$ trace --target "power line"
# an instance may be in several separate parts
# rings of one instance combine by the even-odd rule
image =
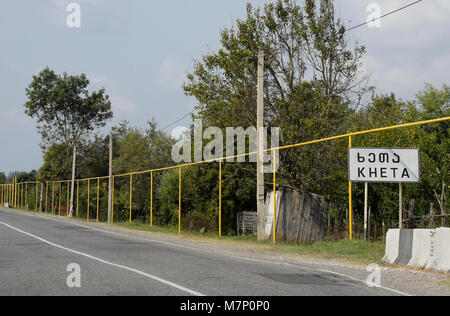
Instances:
[[[419,3],[420,2],[424,1],[423,0],[420,0],[416,1],[407,5],[395,10],[381,16],[365,22],[350,28],[345,31],[347,32],[363,26],[367,25],[367,24],[381,19],[388,16],[405,9]]]
[[[367,25],[367,24],[381,19],[388,16],[410,7],[423,1],[424,0],[418,0],[416,1],[411,3],[400,8],[385,14],[377,18],[365,22],[350,28],[345,31],[346,32],[350,31],[363,26]],[[194,110],[185,115],[179,119],[163,128],[161,130],[165,130],[171,127],[182,120],[195,112],[195,108]]]
[[[184,119],[195,112],[197,110],[195,109],[185,115],[179,119],[170,124],[160,130],[164,130],[163,131],[171,127]]]

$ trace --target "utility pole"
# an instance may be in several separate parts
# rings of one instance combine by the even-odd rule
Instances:
[[[108,200],[108,223],[112,223],[112,186],[113,182],[112,169],[113,151],[113,147],[112,132],[110,132],[109,137],[109,142],[110,140],[109,147],[109,181]]]
[[[43,209],[43,194],[44,188],[44,184],[43,182],[39,184],[41,188],[40,191],[40,199],[39,208],[39,212],[42,213]]]
[[[73,153],[72,172],[72,181],[70,197],[70,206],[69,217],[73,217],[73,207],[74,195],[75,179],[75,175],[76,157],[76,147],[74,144]]]
[[[403,196],[403,192],[402,183],[399,183],[399,229],[403,229],[403,202],[402,204]]]
[[[364,201],[364,241],[367,241],[367,237],[368,219],[368,182],[365,182],[365,186]]]
[[[265,227],[264,223],[265,215],[264,190],[263,156],[264,156],[264,81],[264,51],[259,49],[258,56],[257,87],[257,158],[257,230],[258,240],[261,241],[265,239]]]
[[[15,186],[14,193],[14,208],[17,208],[18,204],[18,179],[16,176],[14,182],[15,183],[14,186]]]

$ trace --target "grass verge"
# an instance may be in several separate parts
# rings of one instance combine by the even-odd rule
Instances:
[[[282,254],[305,256],[327,259],[334,259],[347,262],[362,264],[368,264],[372,263],[383,264],[381,260],[384,255],[385,245],[380,241],[367,243],[360,239],[349,240],[327,241],[318,242],[310,245],[300,244],[280,241],[274,246],[271,241],[258,242],[254,236],[244,236],[240,237],[234,236],[223,236],[219,238],[215,233],[203,233],[182,231],[182,237],[189,239],[200,239],[204,241],[216,241],[235,244],[236,246],[255,247],[276,252]],[[138,223],[116,223],[115,226],[134,230],[173,234],[178,234],[178,227],[162,227],[145,225]]]

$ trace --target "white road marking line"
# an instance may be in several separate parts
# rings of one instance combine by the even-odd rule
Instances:
[[[321,269],[302,265],[283,262],[280,262],[265,260],[250,258],[239,257],[235,257],[235,258],[239,258],[243,260],[254,261],[254,262],[278,264],[283,265],[300,268],[304,269],[308,269],[316,271],[323,272],[340,276],[354,281],[359,283],[366,284],[366,281],[361,280],[347,275],[329,270]],[[413,296],[413,295],[383,286],[381,286],[377,288],[379,288],[404,296]],[[371,288],[374,289],[378,289],[376,288]]]
[[[59,223],[68,225],[72,225],[82,227],[91,230],[101,232],[107,234],[118,236],[125,238],[144,242],[149,243],[153,243],[166,245],[174,247],[205,252],[211,254],[209,250],[183,245],[181,245],[165,241],[151,239],[147,238],[143,238],[138,236],[132,235],[128,235],[123,233],[106,230],[101,229],[90,226],[88,226],[74,222],[70,220],[66,220],[62,219],[62,220],[50,217],[47,215],[38,215],[25,213],[21,213],[9,212],[12,214],[18,214],[31,217],[53,221]]]
[[[42,242],[52,246],[66,251],[75,254],[97,261],[101,263],[129,271],[154,280],[177,289],[185,292],[195,296],[205,296],[205,295],[196,291],[189,289],[185,287],[150,274],[143,272],[139,270],[107,261],[75,250],[64,247],[60,245],[56,244],[34,235],[19,229],[8,224],[3,222],[0,222],[3,225],[11,229],[38,240]]]
[[[206,250],[188,246],[180,245],[173,243],[155,240],[151,240],[146,238],[142,238],[135,236],[131,236],[111,231],[96,228],[80,224],[65,220],[61,220],[34,214],[20,213],[31,217],[36,217],[46,219],[57,222],[61,223],[70,224],[92,230],[137,240],[144,241],[151,243],[158,243],[176,247],[211,253]],[[240,260],[257,262],[265,264],[269,264],[282,265],[298,268],[308,269],[314,271],[319,271],[333,274],[361,283],[366,284],[366,281],[355,278],[348,275],[328,270],[321,269],[308,266],[304,266],[300,264],[294,264],[285,262],[281,262],[259,259],[243,257],[231,255],[223,255],[223,256]],[[413,295],[390,288],[381,286],[380,288],[400,295],[407,296],[413,296]]]
[[[366,284],[366,282],[343,274],[336,272],[323,269],[318,269],[316,270],[320,271],[336,275],[344,277],[346,277],[355,281],[361,282],[365,284]],[[413,296],[413,295],[403,292],[393,289],[382,286],[378,287],[392,292],[403,296]]]

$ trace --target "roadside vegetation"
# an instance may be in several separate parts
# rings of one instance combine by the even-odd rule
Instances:
[[[408,100],[401,100],[395,93],[381,94],[370,83],[370,78],[361,63],[366,51],[365,46],[350,41],[343,24],[335,15],[333,1],[307,0],[300,4],[294,0],[271,1],[261,8],[247,7],[247,17],[222,30],[218,38],[222,47],[194,62],[194,71],[188,74],[182,90],[196,101],[194,118],[202,119],[204,127],[216,126],[222,129],[241,126],[245,128],[256,125],[256,75],[258,50],[263,47],[266,57],[265,126],[281,128],[281,146],[362,130],[450,116],[450,86],[435,87],[424,82],[424,89]],[[351,242],[344,240],[348,223],[347,140],[280,151],[279,185],[322,195],[330,201],[329,225],[327,230],[330,242],[322,242],[312,245],[294,245],[279,243],[278,247],[290,252],[336,258],[343,257],[378,263],[382,255],[382,242],[366,244],[358,240]],[[419,216],[429,214],[431,206],[436,214],[445,214],[450,205],[448,186],[450,182],[450,121],[356,137],[353,145],[359,147],[405,147],[420,148],[422,182],[405,185],[403,195],[408,214]],[[44,165],[36,172],[0,174],[0,182],[8,182],[14,175],[21,181],[69,180],[71,176],[73,145],[77,145],[76,179],[104,176],[108,174],[108,136],[94,131],[111,117],[106,88],[93,95],[106,112],[98,123],[75,140],[56,139],[43,134]],[[113,173],[118,174],[172,166],[171,150],[175,141],[153,120],[145,127],[133,127],[130,122],[123,122],[112,129],[114,154]],[[219,171],[216,163],[183,168],[182,194],[183,230],[194,232],[204,229],[203,237],[217,235],[218,219]],[[236,238],[236,214],[242,211],[256,211],[256,190],[255,163],[225,163],[223,167],[222,199],[224,240]],[[178,170],[154,173],[154,224],[161,227],[151,229],[171,232],[177,220],[178,198]],[[372,240],[382,240],[384,231],[397,225],[398,211],[398,194],[395,184],[376,184],[370,186],[371,226]],[[134,177],[133,206],[132,213],[135,224],[119,224],[129,228],[149,229],[150,215],[150,180],[148,174]],[[115,221],[127,222],[129,211],[129,178],[118,178],[115,184]],[[356,236],[362,231],[364,185],[354,184],[354,224]],[[79,196],[79,216],[84,217],[87,211],[87,185],[82,183]],[[107,182],[101,182],[100,220],[105,221],[107,205]],[[91,199],[90,210],[96,210],[95,199]],[[267,174],[266,184],[270,187],[272,180]],[[91,187],[90,197],[95,196],[95,187]],[[27,108],[37,101],[30,98]],[[255,243],[251,238],[244,238],[245,242]]]

